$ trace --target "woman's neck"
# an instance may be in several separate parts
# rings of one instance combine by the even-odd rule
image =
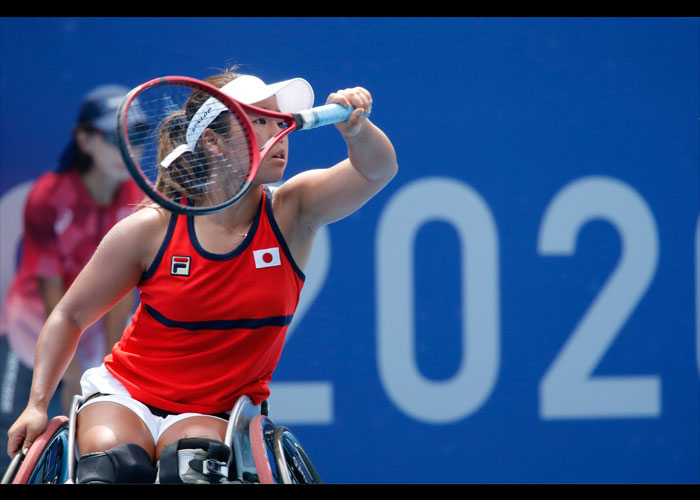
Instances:
[[[231,232],[240,235],[247,235],[249,229],[257,213],[262,196],[263,186],[253,186],[238,202],[224,210],[205,216],[212,222],[221,226]]]
[[[81,175],[82,180],[88,191],[95,201],[100,206],[107,206],[111,204],[121,182],[107,176],[96,168],[91,168],[89,171]]]

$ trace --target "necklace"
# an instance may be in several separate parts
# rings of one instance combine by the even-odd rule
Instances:
[[[226,228],[231,232],[234,233],[244,239],[248,236],[248,233],[241,233],[230,226],[225,222],[222,220],[218,221]]]

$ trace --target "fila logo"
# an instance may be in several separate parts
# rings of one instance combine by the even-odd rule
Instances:
[[[257,250],[253,251],[256,269],[269,267],[280,266],[281,264],[279,252],[279,247],[274,247],[272,248]]]
[[[178,256],[174,255],[171,259],[171,275],[180,276],[189,276],[190,272],[190,267],[191,257],[187,256]]]

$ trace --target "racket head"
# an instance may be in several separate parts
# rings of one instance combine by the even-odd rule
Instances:
[[[122,101],[117,113],[117,128],[121,153],[131,175],[144,192],[155,202],[168,210],[187,215],[199,215],[217,212],[230,206],[242,198],[253,183],[259,166],[261,157],[253,128],[242,106],[212,85],[197,79],[179,76],[169,76],[151,80],[131,90]]]

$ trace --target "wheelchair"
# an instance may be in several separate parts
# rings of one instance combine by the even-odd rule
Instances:
[[[231,449],[231,457],[229,461],[229,481],[240,483],[275,484],[322,484],[321,477],[300,442],[287,427],[275,425],[268,415],[267,401],[255,406],[248,396],[241,396],[234,405],[227,426],[225,442]],[[50,420],[45,430],[34,442],[25,456],[20,451],[12,460],[1,480],[0,484],[74,484],[77,461],[76,432],[77,411],[83,401],[80,396],[74,396],[69,417],[57,416]]]

